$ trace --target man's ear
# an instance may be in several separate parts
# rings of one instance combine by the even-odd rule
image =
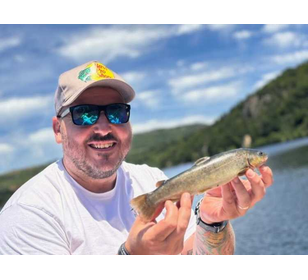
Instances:
[[[62,137],[60,129],[61,123],[60,125],[61,120],[56,117],[53,117],[52,119],[53,125],[53,129],[55,137],[56,142],[59,144],[63,143],[62,142]]]

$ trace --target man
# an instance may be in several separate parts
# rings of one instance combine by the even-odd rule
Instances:
[[[257,202],[263,198],[266,188],[272,184],[272,173],[269,167],[260,168],[261,176],[249,169],[246,173],[248,180],[242,181],[237,178],[228,184],[212,190],[208,193],[198,207],[198,227],[195,218],[191,213],[191,196],[187,193],[183,194],[178,205],[166,200],[163,211],[159,208],[155,219],[146,223],[132,212],[130,204],[131,199],[143,193],[152,191],[156,183],[167,178],[159,169],[143,165],[127,164],[124,160],[129,151],[132,139],[132,130],[129,122],[130,108],[128,104],[135,97],[135,92],[120,76],[97,61],[92,61],[61,74],[55,97],[55,107],[57,116],[53,118],[53,129],[56,142],[63,145],[63,159],[52,164],[18,189],[5,205],[0,214],[0,254],[194,254],[232,254],[234,250],[234,234],[229,220],[242,216]]]

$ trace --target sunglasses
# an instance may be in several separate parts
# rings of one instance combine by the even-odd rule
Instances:
[[[110,104],[102,106],[98,105],[91,105],[85,104],[73,106],[66,109],[60,116],[62,118],[66,116],[70,111],[72,118],[72,120],[75,125],[82,126],[86,126],[95,124],[98,120],[102,110],[110,123],[115,124],[121,124],[129,122],[130,112],[130,105],[122,103],[113,103],[115,104]]]

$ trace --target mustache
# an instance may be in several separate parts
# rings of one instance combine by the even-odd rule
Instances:
[[[108,134],[103,136],[99,134],[95,134],[88,138],[87,142],[94,141],[112,141],[110,140],[118,141],[116,137],[112,134],[110,133]]]

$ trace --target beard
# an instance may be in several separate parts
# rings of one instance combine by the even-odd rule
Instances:
[[[129,152],[132,139],[132,134],[131,129],[128,134],[128,138],[122,141],[118,141],[111,133],[105,136],[101,136],[94,133],[84,144],[92,140],[100,141],[109,140],[116,140],[117,144],[115,145],[120,145],[119,150],[119,154],[113,164],[112,162],[111,155],[106,154],[102,153],[97,155],[101,158],[101,163],[97,165],[86,157],[86,152],[83,145],[81,145],[72,139],[74,138],[69,139],[65,133],[62,133],[63,152],[65,156],[75,167],[79,172],[88,177],[92,179],[103,179],[111,177],[119,168]]]

